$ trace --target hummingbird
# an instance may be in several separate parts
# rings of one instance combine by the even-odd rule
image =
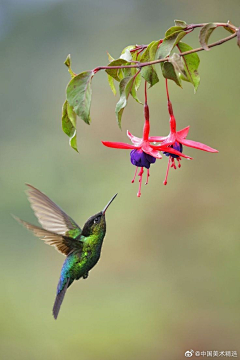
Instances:
[[[57,291],[53,309],[53,315],[56,320],[62,303],[68,287],[72,284],[74,280],[78,280],[81,278],[85,279],[89,276],[89,271],[95,266],[100,258],[102,246],[106,231],[106,224],[105,213],[109,206],[117,195],[116,193],[102,210],[89,218],[81,229],[76,222],[48,197],[43,193],[31,185],[27,184],[27,193],[30,204],[38,220],[42,227],[38,227],[20,219],[15,217],[17,221],[33,232],[36,236],[45,241],[45,243],[53,246],[66,257],[62,267],[59,281],[57,287]]]

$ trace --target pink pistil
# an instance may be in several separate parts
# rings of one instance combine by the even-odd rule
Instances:
[[[140,177],[139,180],[139,190],[137,194],[137,197],[140,197],[141,196],[141,192],[142,178],[144,171],[142,166],[141,169],[138,175]]]
[[[150,174],[150,170],[148,168],[147,171],[147,178],[145,184],[146,186],[148,183],[148,182]]]
[[[138,169],[138,167],[136,167],[136,170],[133,178],[131,182],[134,183],[137,173]]]
[[[178,168],[181,168],[181,161],[180,163],[181,159],[179,158],[177,158],[178,164]]]
[[[164,182],[162,183],[165,185],[167,185],[167,181],[170,165],[171,159],[169,156],[168,163],[167,170]]]

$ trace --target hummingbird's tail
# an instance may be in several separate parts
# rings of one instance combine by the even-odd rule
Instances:
[[[70,279],[71,278],[68,278],[66,283],[61,291],[57,293],[57,296],[56,296],[53,308],[53,315],[55,319],[57,319],[59,311],[65,295],[67,289],[69,285]]]

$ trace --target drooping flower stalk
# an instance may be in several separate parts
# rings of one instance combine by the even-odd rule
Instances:
[[[143,132],[143,140],[144,142],[148,142],[148,140],[150,129],[149,110],[149,108],[147,102],[147,83],[145,80],[144,95],[145,93],[144,112],[144,116],[145,120]],[[141,195],[142,177],[144,172],[143,167],[142,165],[139,174],[138,172],[139,180],[139,189],[137,195],[139,198]],[[155,163],[156,159],[156,158],[149,154],[143,155],[144,153],[142,150],[142,155],[148,157],[151,163]],[[147,178],[145,184],[146,185],[148,184],[148,180],[150,175],[150,163],[148,168],[147,166]],[[131,157],[131,162],[133,163],[132,159],[135,154],[134,153],[134,152],[139,150],[132,150],[130,155]],[[137,166],[136,172],[138,169],[139,164],[136,160],[134,164],[135,165]],[[149,158],[150,155],[151,158]]]
[[[160,142],[162,146],[167,146],[168,150],[163,152],[165,156],[169,157],[166,175],[164,182],[165,186],[167,183],[169,168],[172,167],[176,169],[175,159],[177,160],[179,169],[181,166],[180,161],[181,157],[185,157],[182,153],[183,149],[183,145],[189,147],[209,152],[216,153],[219,151],[206,145],[201,143],[186,139],[189,131],[189,126],[179,131],[176,130],[176,120],[173,111],[172,104],[169,97],[168,85],[168,81],[166,78],[166,90],[168,106],[168,109],[170,117],[169,124],[170,122],[170,132],[168,136],[164,137],[150,137],[149,140],[153,142]],[[173,148],[181,154],[175,155],[177,154],[172,153]],[[189,156],[188,159],[192,159]]]
[[[189,158],[189,157],[183,154],[171,146],[170,148],[168,143],[163,145],[152,145],[151,142],[155,140],[150,140],[149,135],[150,129],[149,108],[147,102],[147,84],[145,81],[145,95],[144,112],[144,116],[145,120],[143,130],[143,134],[142,138],[135,137],[127,130],[127,135],[130,139],[133,145],[122,143],[102,141],[103,145],[111,148],[124,149],[131,149],[130,160],[133,165],[137,167],[132,181],[133,184],[137,175],[139,176],[139,189],[137,195],[139,198],[141,195],[141,189],[143,173],[145,167],[147,170],[147,175],[146,184],[148,184],[150,173],[149,169],[151,164],[155,163],[156,159],[161,159],[162,157],[159,151],[167,152],[172,154],[178,156]],[[140,168],[139,174],[138,172],[138,168]]]

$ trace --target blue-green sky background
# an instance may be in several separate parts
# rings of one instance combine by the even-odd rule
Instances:
[[[67,136],[61,131],[61,108],[65,98],[65,89],[70,77],[63,63],[67,55],[71,53],[73,70],[78,73],[107,63],[107,51],[116,58],[124,47],[131,44],[145,44],[163,37],[165,30],[173,24],[174,19],[182,19],[189,23],[231,20],[235,25],[239,25],[240,0],[126,1],[46,1],[6,0],[0,2],[0,36],[1,122],[0,143],[1,165],[0,182],[1,242],[0,357],[4,360],[46,360],[51,359],[112,360],[129,359],[174,360],[184,359],[185,350],[236,350],[240,355],[240,241],[239,200],[240,192],[239,149],[240,119],[239,86],[240,81],[239,62],[240,53],[235,40],[200,54],[200,66],[201,84],[195,96],[191,84],[184,83],[183,91],[172,82],[169,86],[178,129],[191,125],[189,138],[209,145],[219,150],[219,154],[211,154],[191,149],[183,149],[194,161],[183,160],[181,170],[170,171],[168,186],[163,185],[167,162],[166,157],[151,167],[150,185],[143,187],[141,199],[136,196],[138,184],[130,184],[135,168],[130,164],[128,151],[108,149],[102,146],[101,140],[127,142],[126,129],[141,137],[143,122],[143,108],[132,99],[123,114],[122,131],[117,128],[114,111],[119,95],[114,98],[108,85],[106,73],[98,73],[93,80],[92,123],[89,127],[79,119],[78,126],[79,155],[69,147]],[[57,323],[50,314],[64,257],[37,239],[12,219],[11,213],[37,224],[24,192],[26,182],[35,186],[52,198],[82,226],[89,216],[101,210],[108,200],[118,191],[118,196],[107,212],[107,232],[100,261],[87,280],[74,283],[67,293]],[[163,78],[149,93],[151,135],[167,135],[169,126]],[[198,46],[198,29],[187,37],[189,45]],[[229,35],[220,28],[212,36],[213,40]],[[143,99],[142,87],[138,96]]]

